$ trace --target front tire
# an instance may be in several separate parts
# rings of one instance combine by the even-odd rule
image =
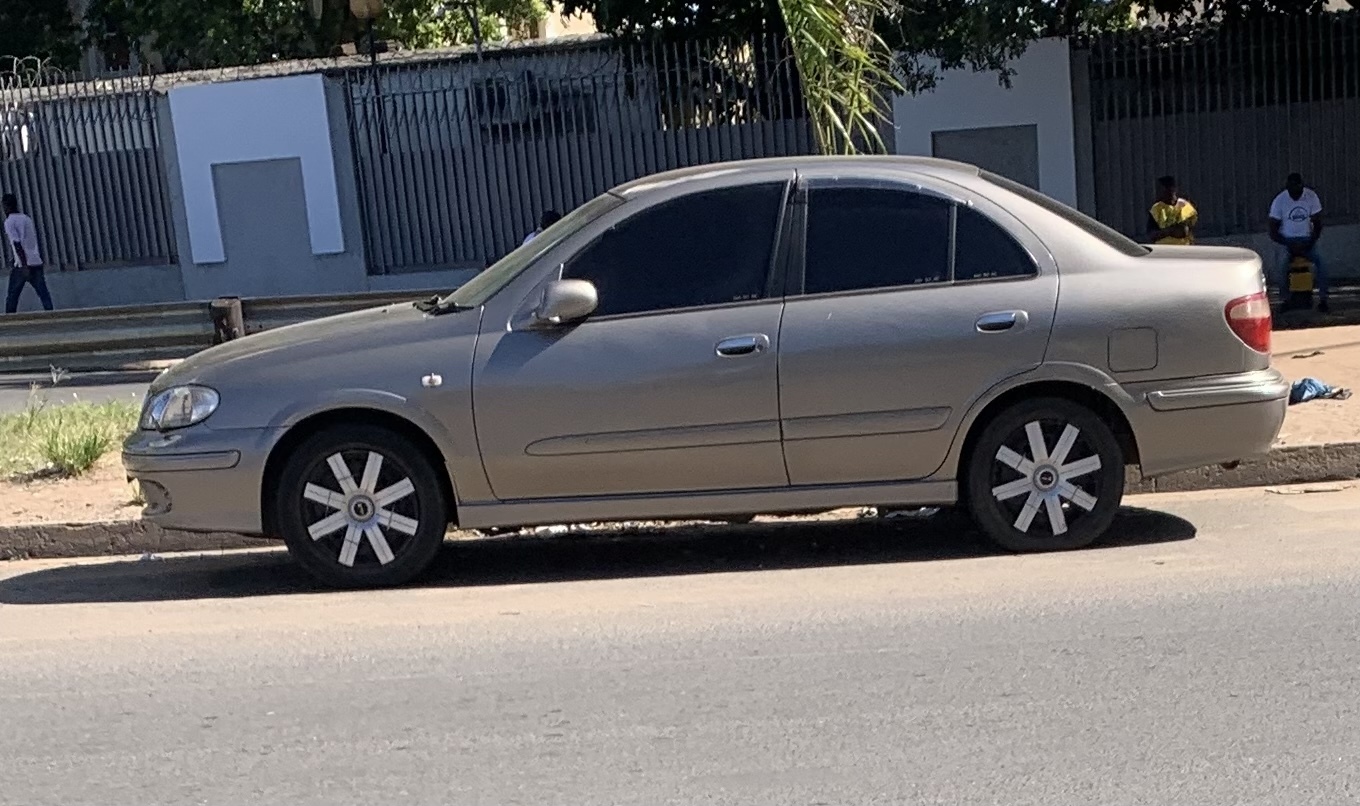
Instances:
[[[327,429],[310,437],[294,450],[283,468],[275,505],[275,520],[291,555],[307,572],[326,585],[343,588],[387,587],[407,583],[427,569],[442,545],[448,524],[447,509],[438,472],[422,450],[402,435],[378,426],[346,425]]]
[[[1011,552],[1033,552],[1074,549],[1088,546],[1106,532],[1118,511],[1124,491],[1124,455],[1117,438],[1105,421],[1085,406],[1063,398],[1042,398],[1019,403],[1003,411],[983,428],[969,455],[965,479],[967,504],[974,521],[991,540]]]

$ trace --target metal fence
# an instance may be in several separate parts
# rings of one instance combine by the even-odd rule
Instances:
[[[160,143],[153,78],[130,76],[95,82],[82,81],[30,59],[0,58],[0,189],[18,195],[22,208],[34,218],[39,232],[44,261],[49,270],[74,270],[113,266],[166,264],[175,261],[174,240],[159,151]]]
[[[346,70],[340,74],[347,89],[350,124],[370,274],[437,268],[480,267],[515,248],[547,208],[564,212],[619,183],[665,169],[740,158],[812,153],[815,146],[792,59],[782,41],[769,38],[731,43],[645,44],[596,41],[547,50],[510,51],[454,59]]]
[[[1270,201],[1282,189],[1287,173],[1299,170],[1320,195],[1329,221],[1360,222],[1360,63],[1360,12],[1265,20],[1236,26],[1184,31],[1153,30],[1106,36],[1082,44],[1088,51],[1097,216],[1103,221],[1128,233],[1143,232],[1156,177],[1171,173],[1200,212],[1200,235],[1226,235],[1264,231]]]

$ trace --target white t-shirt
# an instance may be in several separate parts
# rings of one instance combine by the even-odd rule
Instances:
[[[1289,239],[1303,239],[1311,237],[1313,230],[1312,217],[1322,212],[1322,205],[1316,192],[1310,188],[1305,188],[1298,200],[1291,198],[1287,190],[1279,193],[1270,205],[1269,218],[1280,221],[1280,232],[1283,237]]]
[[[527,244],[536,238],[540,231],[538,229],[527,234],[523,240],[521,245]]]
[[[8,216],[4,222],[4,229],[6,240],[10,245],[15,267],[21,266],[18,256],[18,250],[14,248],[14,244],[19,244],[23,249],[29,266],[39,266],[43,264],[36,231],[33,220],[27,215],[22,213],[16,213]]]

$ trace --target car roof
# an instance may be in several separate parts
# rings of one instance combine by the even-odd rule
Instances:
[[[631,181],[614,188],[613,193],[622,196],[636,195],[663,186],[672,187],[689,183],[700,183],[713,177],[744,171],[843,169],[852,174],[858,171],[874,172],[886,169],[899,171],[907,175],[916,174],[946,179],[976,177],[981,170],[976,166],[956,161],[920,156],[803,156],[767,158],[711,163],[687,167],[654,174]]]

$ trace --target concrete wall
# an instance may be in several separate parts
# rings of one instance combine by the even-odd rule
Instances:
[[[358,197],[343,86],[317,75],[177,87],[157,103],[162,159],[178,264],[163,266],[46,272],[47,282],[59,309],[204,299],[223,295],[270,296],[454,288],[476,272],[452,270],[371,276],[367,273]],[[20,311],[40,309],[31,289],[21,299]]]
[[[1024,127],[1034,127],[1034,156],[1037,160],[1038,190],[1075,207],[1078,199],[1074,151],[1071,60],[1065,40],[1044,40],[1030,45],[1025,54],[1012,64],[1015,71],[1010,90],[1000,85],[996,73],[961,70],[944,72],[935,90],[916,96],[899,96],[894,105],[897,154],[935,156],[942,133],[954,133],[952,140],[959,143],[959,131],[978,130],[975,137],[963,140],[986,168],[1007,174],[1007,166],[1024,162]],[[984,164],[990,156],[993,165]]]
[[[1338,281],[1351,282],[1360,278],[1360,225],[1345,224],[1326,227],[1318,245],[1320,255],[1334,284]],[[1281,261],[1282,248],[1272,242],[1266,233],[1220,237],[1197,238],[1197,242],[1203,244],[1240,246],[1251,249],[1261,255],[1268,270]]]

